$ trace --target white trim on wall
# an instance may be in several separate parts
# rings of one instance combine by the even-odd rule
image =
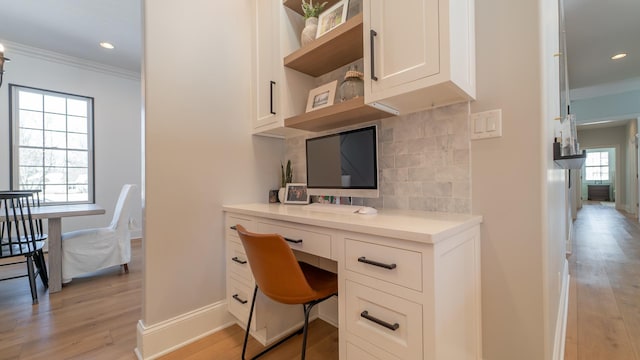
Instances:
[[[136,72],[131,71],[90,61],[46,50],[4,40],[1,40],[5,47],[13,52],[41,60],[48,61],[65,65],[76,67],[81,69],[88,70],[132,80],[141,81],[141,74]]]
[[[562,288],[560,296],[559,307],[557,314],[554,344],[553,351],[553,360],[560,360],[564,359],[568,313],[569,290],[570,278],[568,267],[568,261],[565,259],[564,264],[562,278]]]
[[[593,86],[574,89],[570,90],[570,99],[574,101],[609,95],[612,95],[626,92],[638,90],[640,89],[640,76],[635,78],[632,78],[621,81]]]
[[[138,359],[143,360],[150,360],[158,358],[175,350],[189,344],[236,323],[236,321],[233,317],[227,310],[227,301],[220,301],[186,313],[150,326],[145,325],[142,320],[139,320],[137,326],[137,346],[134,351]]]

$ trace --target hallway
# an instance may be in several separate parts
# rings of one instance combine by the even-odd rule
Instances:
[[[637,221],[612,207],[593,202],[589,204],[585,202],[574,224],[573,254],[568,258],[571,279],[567,331],[565,351],[565,359],[614,360],[640,360],[640,226]]]

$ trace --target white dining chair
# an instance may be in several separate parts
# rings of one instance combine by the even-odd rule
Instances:
[[[116,205],[114,215],[111,223],[108,227],[78,230],[62,234],[62,275],[63,283],[69,283],[74,277],[121,264],[128,273],[128,264],[131,258],[131,248],[129,222],[134,185],[126,184],[122,189]]]

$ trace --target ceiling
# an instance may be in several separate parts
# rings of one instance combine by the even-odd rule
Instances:
[[[572,89],[590,87],[608,83],[618,82],[640,77],[640,42],[637,38],[640,34],[640,0],[564,0],[569,84]],[[611,56],[619,53],[628,53],[627,57],[617,61],[611,60]]]
[[[59,53],[139,73],[141,68],[142,41],[141,0],[0,0],[0,42],[3,40]],[[104,41],[112,43],[116,49],[107,50],[100,47],[99,43]],[[5,52],[7,57],[11,58],[11,48],[5,43]],[[9,64],[4,70],[8,70]]]
[[[60,53],[101,63],[135,72],[140,72],[142,47],[141,40],[141,0],[0,0],[0,39]],[[640,41],[636,40],[640,32],[640,22],[637,18],[640,13],[640,0],[563,0],[565,7],[569,84],[572,89],[596,86],[632,78],[640,78]],[[98,47],[100,41],[110,41],[116,48],[110,51]],[[615,62],[609,58],[619,52],[627,52],[630,56]],[[9,58],[12,49],[6,49]]]

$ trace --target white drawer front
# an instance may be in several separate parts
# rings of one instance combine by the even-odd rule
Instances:
[[[258,222],[258,233],[276,233],[282,235],[288,243],[292,249],[308,253],[327,258],[331,258],[331,235],[307,230],[302,227],[292,227],[278,224]]]
[[[347,340],[346,347],[347,360],[401,360],[398,358],[384,353],[377,349],[370,346],[366,346],[367,350],[361,348],[348,341]]]
[[[241,323],[246,324],[247,322],[250,310],[254,287],[247,285],[240,281],[232,277],[227,277],[227,293],[228,311],[236,317]],[[255,330],[260,325],[261,328],[264,324],[258,324],[254,315],[251,326],[251,330]]]
[[[234,235],[237,239],[237,231],[233,227],[238,224],[242,225],[245,228],[250,231],[255,231],[254,228],[255,224],[253,220],[249,217],[243,217],[242,215],[234,214],[226,214],[225,225],[225,230],[227,235]]]
[[[347,332],[366,340],[371,343],[404,360],[417,359],[422,359],[423,355],[422,322],[422,306],[401,298],[369,288],[357,283],[347,280],[345,288],[346,306],[346,322]]]
[[[254,281],[248,260],[243,247],[240,243],[229,241],[227,244],[226,254],[227,256],[227,270],[248,282],[251,283]]]
[[[404,249],[389,246],[385,246],[347,238],[345,241],[345,265],[346,269],[365,275],[415,290],[422,291],[422,278],[423,270],[422,257],[421,253]]]

